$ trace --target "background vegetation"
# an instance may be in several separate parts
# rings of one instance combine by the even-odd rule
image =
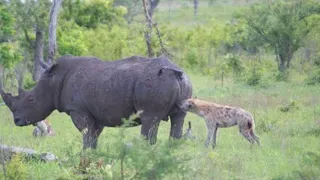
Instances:
[[[257,132],[261,139],[262,147],[252,146],[240,135],[237,127],[218,130],[217,146],[215,150],[204,148],[206,129],[204,120],[189,113],[184,124],[191,120],[196,141],[183,140],[173,143],[168,142],[170,123],[162,122],[159,131],[157,144],[151,147],[139,139],[140,127],[130,128],[106,128],[100,137],[97,152],[81,152],[81,135],[73,125],[69,116],[54,111],[48,118],[57,134],[55,137],[33,138],[32,133],[33,127],[16,127],[13,122],[11,113],[6,106],[0,106],[0,143],[16,146],[27,147],[46,152],[52,152],[60,158],[62,162],[46,163],[38,161],[27,161],[18,155],[5,167],[9,179],[169,179],[317,179],[320,175],[320,84],[320,36],[319,32],[320,4],[315,0],[274,1],[226,0],[199,1],[196,14],[193,0],[161,0],[153,12],[153,20],[157,22],[165,48],[172,55],[170,59],[181,66],[189,75],[194,87],[194,95],[200,98],[215,101],[219,103],[242,107],[250,111],[256,120]],[[58,16],[57,37],[58,48],[56,57],[67,54],[91,56],[96,56],[107,61],[111,61],[134,55],[147,56],[147,49],[144,37],[145,23],[141,0],[87,0],[64,0]],[[6,91],[17,92],[19,76],[23,77],[22,85],[27,89],[32,88],[36,81],[35,56],[37,33],[43,32],[43,59],[46,59],[48,19],[51,2],[27,0],[23,4],[20,0],[0,1],[0,71],[1,83]],[[156,55],[161,54],[161,47],[154,30],[151,44]],[[0,169],[0,179],[6,177]]]

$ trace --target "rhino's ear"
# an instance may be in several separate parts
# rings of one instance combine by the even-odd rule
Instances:
[[[46,75],[49,76],[53,76],[55,73],[56,68],[57,70],[58,65],[56,64],[51,65],[49,68],[48,67],[45,71]]]

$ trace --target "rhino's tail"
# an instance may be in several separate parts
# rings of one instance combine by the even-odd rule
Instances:
[[[163,72],[163,70],[170,70],[174,72],[177,77],[181,80],[182,80],[183,71],[182,73],[182,71],[178,69],[165,66],[161,68],[158,73],[158,76],[161,76]]]

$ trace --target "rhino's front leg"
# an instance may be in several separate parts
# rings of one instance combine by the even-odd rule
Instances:
[[[170,136],[171,138],[175,138],[180,139],[182,136],[183,127],[185,116],[186,118],[186,112],[182,111],[180,111],[171,115],[170,116],[171,125]]]
[[[157,139],[158,128],[160,123],[160,120],[156,118],[158,117],[146,116],[142,116],[144,117],[141,117],[142,124],[141,131],[141,135],[142,135],[150,141],[148,142],[152,145],[156,143]]]
[[[96,149],[97,145],[98,138],[102,131],[104,127],[102,126],[97,125],[92,117],[88,115],[76,112],[71,112],[73,113],[70,113],[72,120],[74,124],[77,128],[83,135],[83,149],[91,148],[92,149]]]

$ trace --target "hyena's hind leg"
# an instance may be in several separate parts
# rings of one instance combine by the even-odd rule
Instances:
[[[254,139],[250,134],[250,131],[248,130],[240,129],[240,132],[245,138],[247,140],[252,144],[254,144],[255,140]]]
[[[257,143],[259,146],[260,144],[260,139],[254,132],[253,128],[251,129],[250,130],[250,134]]]
[[[252,144],[254,144],[255,141],[253,137],[251,136],[250,131],[252,128],[252,123],[248,122],[249,123],[243,122],[242,122],[238,124],[240,133],[244,136],[246,140],[247,140]]]

